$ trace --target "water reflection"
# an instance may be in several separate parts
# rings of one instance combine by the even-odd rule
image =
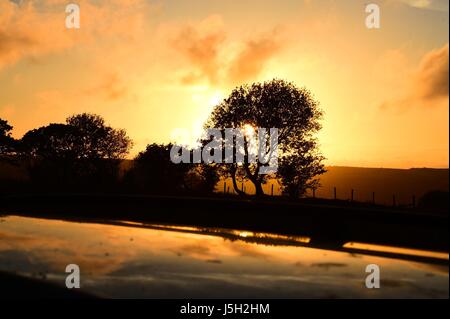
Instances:
[[[310,239],[305,237],[293,237],[231,230],[209,229],[161,225],[143,225],[134,223],[118,222],[114,225],[72,222],[9,216],[1,219],[0,227],[0,270],[18,273],[64,284],[65,276],[64,270],[67,264],[74,263],[80,266],[82,277],[82,289],[101,296],[110,297],[190,298],[239,297],[273,298],[368,297],[439,297],[448,298],[448,265],[433,265],[345,251],[334,251],[310,247]],[[382,271],[381,289],[371,290],[365,288],[365,266],[371,263],[379,264]],[[359,247],[357,252],[366,251],[368,247]]]
[[[267,245],[283,245],[306,246],[315,248],[347,252],[351,254],[359,253],[362,254],[414,261],[443,265],[448,265],[449,253],[428,251],[408,248],[377,245],[366,243],[350,242],[341,244],[339,243],[334,243],[315,241],[311,244],[311,238],[304,236],[291,236],[269,233],[262,233],[239,230],[233,230],[221,228],[206,228],[186,226],[170,225],[152,224],[125,221],[111,222],[115,225],[139,227],[162,230],[173,230],[197,234],[206,234],[219,236],[233,241],[240,240],[251,243]]]

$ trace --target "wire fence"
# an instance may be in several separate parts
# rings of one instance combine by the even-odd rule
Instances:
[[[342,201],[347,201],[351,203],[370,203],[374,205],[380,205],[396,207],[403,206],[411,207],[413,208],[417,206],[416,195],[412,193],[407,200],[404,194],[402,194],[402,201],[399,201],[399,194],[392,193],[390,202],[386,199],[388,195],[385,193],[377,199],[377,194],[374,190],[368,194],[365,192],[364,198],[360,195],[358,199],[355,197],[358,193],[356,188],[351,188],[344,192],[341,192],[349,195],[339,196],[338,188],[335,185],[331,190],[331,196],[317,196],[317,189],[310,189],[303,197],[308,198],[329,200]],[[272,182],[263,186],[263,191],[265,195],[274,196],[284,196],[282,192],[282,187],[277,183]],[[223,186],[222,193],[230,195],[240,195],[235,190],[232,182],[228,181],[223,181]],[[241,182],[237,185],[240,192],[249,195],[255,195],[254,187],[248,187],[245,182]]]

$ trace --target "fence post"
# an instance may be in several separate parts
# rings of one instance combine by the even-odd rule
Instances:
[[[226,192],[226,183],[224,180],[223,191],[224,195]]]
[[[313,193],[313,198],[315,198],[315,188],[312,189]]]
[[[271,196],[275,195],[274,194],[274,186],[272,183],[271,188]]]
[[[335,186],[334,188],[334,200],[338,199],[337,198],[337,191]]]
[[[354,198],[354,189],[351,189],[351,202],[353,202]]]

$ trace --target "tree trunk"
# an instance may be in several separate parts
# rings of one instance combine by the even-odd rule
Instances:
[[[248,164],[244,164],[244,167],[247,174],[247,178],[252,182],[255,187],[255,191],[256,191],[255,195],[258,196],[263,196],[264,194],[262,187],[262,182],[259,178],[257,174],[252,174],[248,166]]]
[[[236,168],[235,168],[233,169],[232,170],[232,181],[233,187],[236,193],[241,196],[245,195],[245,192],[244,192],[240,190],[239,189],[238,184],[237,186],[236,175]]]
[[[264,195],[264,193],[262,187],[262,183],[258,175],[260,165],[259,161],[256,165],[256,167],[255,172],[251,172],[250,167],[249,158],[248,143],[246,138],[244,135],[244,150],[245,154],[243,166],[246,173],[248,179],[254,184],[256,193],[255,196],[260,197]]]
[[[264,195],[264,192],[263,191],[261,182],[258,180],[254,182],[252,181],[255,186],[256,192],[256,196],[258,196],[259,197]]]

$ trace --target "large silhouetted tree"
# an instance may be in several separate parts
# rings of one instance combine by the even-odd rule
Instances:
[[[294,196],[302,195],[307,187],[316,185],[315,177],[325,171],[322,162],[323,157],[319,153],[314,135],[321,127],[319,121],[322,116],[322,112],[311,93],[305,88],[298,88],[292,83],[281,80],[276,79],[267,82],[241,86],[233,90],[228,98],[214,108],[204,128],[216,128],[220,129],[253,127],[256,133],[259,128],[278,128],[278,142],[279,164],[280,169],[276,174],[282,181],[283,191]],[[237,180],[241,178],[248,179],[254,184],[257,196],[263,194],[262,185],[269,176],[258,174],[261,163],[250,163],[248,147],[244,147],[245,155],[243,165],[227,164],[221,165],[223,174],[232,178],[235,191],[239,194],[243,194],[237,185]],[[244,134],[245,146],[249,140]]]

